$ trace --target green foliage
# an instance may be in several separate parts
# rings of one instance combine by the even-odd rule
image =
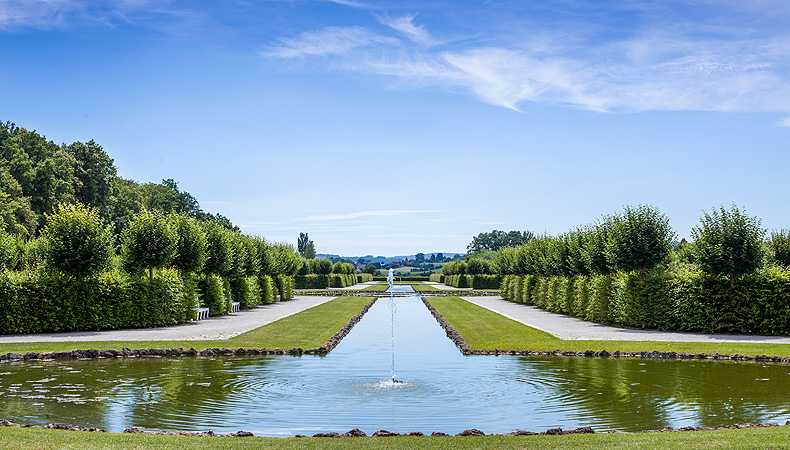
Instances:
[[[697,263],[704,272],[713,275],[723,274],[728,276],[732,288],[736,277],[751,273],[761,265],[763,254],[762,239],[766,231],[760,228],[760,220],[755,217],[748,217],[733,204],[730,212],[722,207],[718,211],[714,209],[710,215],[704,211],[700,226],[692,229],[692,236],[694,240],[694,256]]]
[[[295,277],[283,274],[281,274],[276,276],[276,282],[280,297],[281,300],[289,300],[293,298],[294,294],[294,278]]]
[[[275,289],[274,282],[271,276],[267,275],[259,276],[258,279],[260,290],[260,296],[262,304],[270,304],[276,301],[275,293]]]
[[[431,273],[429,276],[429,281],[433,282],[442,283],[444,282],[444,274],[436,273]]]
[[[17,256],[17,241],[0,226],[0,270],[5,269],[11,269],[16,266]]]
[[[240,309],[249,309],[261,304],[261,289],[257,277],[252,277],[247,277],[231,279],[229,281],[232,293],[232,298],[240,303]]]
[[[195,219],[184,215],[176,215],[174,214],[169,216],[170,222],[178,237],[175,254],[171,263],[184,273],[191,272],[198,272],[202,270],[205,264],[207,257],[207,240],[206,235]]]
[[[611,267],[609,264],[606,251],[612,222],[607,216],[597,223],[584,229],[583,233],[581,253],[587,272],[594,274],[607,274],[611,272]]]
[[[474,289],[499,289],[501,280],[501,278],[499,275],[485,274],[477,274],[472,276],[471,287]]]
[[[375,276],[379,274],[378,268],[376,264],[370,263],[361,271],[364,273],[372,275],[370,276]]]
[[[768,242],[769,248],[773,251],[775,264],[785,268],[790,267],[790,231],[784,229],[779,231],[773,231]]]
[[[321,275],[327,275],[331,273],[333,269],[333,265],[330,259],[326,258],[322,259],[315,260],[313,269],[314,273]]]
[[[215,222],[205,222],[203,228],[207,242],[206,261],[204,267],[205,274],[213,275],[227,275],[233,270],[233,251],[228,229]]]
[[[481,233],[474,237],[472,241],[467,248],[469,254],[484,250],[496,251],[502,248],[509,247],[516,247],[524,244],[534,237],[532,232],[526,231],[522,232],[516,231],[507,232],[494,230],[489,233]]]
[[[634,208],[627,205],[623,212],[612,217],[608,235],[606,254],[609,264],[617,270],[628,272],[636,270],[643,274],[667,259],[675,233],[671,230],[668,219],[655,208],[650,206],[641,205]]]
[[[47,223],[42,233],[46,264],[51,268],[70,275],[79,277],[86,276],[101,271],[107,267],[113,254],[113,236],[110,228],[102,226],[102,221],[95,209],[91,209],[79,204],[60,204],[55,213],[47,217]]]
[[[360,283],[369,282],[373,280],[373,276],[372,274],[363,272],[356,275],[357,281],[357,283]]]
[[[171,262],[175,254],[179,240],[178,234],[167,218],[157,211],[151,212],[144,210],[137,214],[124,232],[122,238],[122,253],[124,267],[130,271],[134,271],[147,268],[149,272],[149,280],[152,280],[152,269],[168,266]]]

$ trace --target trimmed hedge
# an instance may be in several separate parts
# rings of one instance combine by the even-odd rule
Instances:
[[[294,276],[283,275],[277,275],[275,279],[277,290],[280,296],[280,300],[289,300],[293,298],[294,294]]]
[[[194,289],[184,282],[174,269],[155,270],[153,282],[149,283],[146,278],[131,276],[119,271],[103,272],[91,277],[80,279],[57,273],[16,272],[0,271],[0,334],[56,332],[166,326],[184,322],[193,318],[196,312],[194,304]]]
[[[275,287],[274,282],[271,276],[267,275],[264,275],[258,278],[260,289],[261,302],[264,304],[270,304],[276,301]]]
[[[431,273],[429,277],[429,281],[434,282],[443,283],[444,281],[444,275],[440,273]]]
[[[360,283],[373,281],[373,275],[369,273],[360,273],[356,275],[357,279],[357,283]]]
[[[689,269],[670,272],[657,268],[641,277],[638,272],[619,272],[608,275],[588,275],[543,277],[532,275],[505,275],[500,283],[500,294],[507,300],[539,307],[546,310],[573,316],[592,322],[637,328],[692,332],[785,335],[790,334],[790,270],[771,267],[737,278],[733,289],[726,275],[708,275],[699,270]]]

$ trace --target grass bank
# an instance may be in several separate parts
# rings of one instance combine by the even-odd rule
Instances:
[[[522,350],[543,351],[560,349],[571,351],[600,350],[628,352],[655,351],[669,351],[693,353],[790,356],[790,345],[781,344],[731,343],[663,342],[649,341],[563,340],[542,331],[527,326],[457,297],[430,297],[428,301],[460,335],[472,350]]]
[[[1,427],[0,432],[0,449],[13,449],[28,450],[46,448],[71,449],[196,449],[200,450],[227,449],[265,449],[280,450],[303,449],[368,449],[373,450],[406,449],[459,449],[546,449],[563,450],[596,449],[600,450],[655,449],[671,448],[675,450],[700,449],[725,449],[740,450],[763,449],[790,449],[790,427],[782,427],[754,429],[668,433],[602,434],[583,435],[506,437],[502,436],[458,437],[312,438],[207,438],[78,432],[59,430]]]
[[[149,348],[194,348],[198,349],[213,348],[266,348],[270,349],[281,348],[285,349],[294,348],[313,349],[321,347],[373,298],[371,297],[340,297],[330,301],[231,338],[220,340],[134,341],[51,342],[14,343],[0,344],[0,353],[19,352],[41,352],[62,351],[78,349],[120,349],[125,347],[134,349]]]

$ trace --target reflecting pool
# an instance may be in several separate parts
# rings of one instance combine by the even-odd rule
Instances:
[[[687,426],[724,426],[742,422],[790,421],[790,365],[723,361],[693,361],[566,357],[462,356],[417,297],[395,298],[395,361],[398,383],[390,383],[392,348],[389,301],[379,300],[351,332],[328,356],[206,357],[75,360],[0,364],[0,417],[16,422],[40,424],[62,422],[119,431],[132,426],[150,430],[214,431],[223,434],[245,429],[258,435],[285,436],[359,428],[369,434],[377,430],[456,433],[474,427],[489,433],[503,433],[518,429],[540,431],[554,427],[591,426],[600,431],[612,428],[627,431]]]

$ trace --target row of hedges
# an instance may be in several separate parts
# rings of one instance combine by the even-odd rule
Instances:
[[[600,275],[555,276],[545,277],[533,275],[507,275],[502,279],[501,294],[508,300],[537,306],[545,310],[569,315],[593,322],[638,328],[691,332],[784,335],[790,334],[790,270],[769,267],[735,279],[733,286],[728,276],[707,274],[697,269],[686,269],[671,272],[657,269],[641,277],[637,271]]]
[[[443,280],[444,284],[455,287],[460,288],[487,289],[499,289],[501,282],[501,276],[497,275],[491,275],[479,274],[475,275],[461,274],[455,274],[453,275],[443,275]]]
[[[443,283],[444,281],[445,276],[443,274],[439,273],[431,273],[428,280],[432,282]]]
[[[359,283],[361,283],[373,281],[373,275],[369,273],[360,273],[356,275],[358,284]]]
[[[396,273],[395,274],[395,281],[429,281],[429,277],[421,276],[402,276]],[[387,276],[374,276],[372,281],[387,281]]]
[[[353,274],[312,274],[308,275],[297,275],[295,278],[295,289],[317,289],[338,288],[342,288],[353,285],[357,283],[357,275]]]
[[[166,326],[184,322],[194,318],[196,312],[194,303],[195,293],[194,286],[188,282],[184,282],[175,269],[156,270],[153,281],[149,283],[147,278],[130,276],[121,271],[103,272],[87,280],[82,280],[57,274],[46,274],[42,276],[34,272],[0,271],[0,334],[54,332]]]
[[[181,277],[176,269],[159,269],[154,271],[153,281],[149,282],[147,276],[135,276],[119,270],[99,273],[87,278],[70,277],[63,274],[45,271],[35,272],[0,271],[0,334],[32,333],[158,327],[186,322],[196,317],[196,296],[201,306],[208,307],[212,316],[230,313],[232,302],[238,301],[242,309],[252,308],[262,303],[273,303],[276,298],[275,284],[270,276],[235,279],[215,276],[208,278],[193,276]],[[293,278],[280,275],[278,279],[282,299],[293,297]]]

